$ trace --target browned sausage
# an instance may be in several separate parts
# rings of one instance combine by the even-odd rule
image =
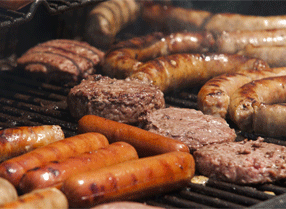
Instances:
[[[98,150],[82,154],[68,158],[62,161],[54,161],[43,166],[30,170],[24,174],[21,180],[19,185],[20,191],[26,193],[38,188],[42,188],[54,186],[60,188],[63,181],[71,175],[82,172],[90,171],[98,169],[107,166],[119,163],[129,160],[139,159],[137,153],[134,147],[124,142],[116,142],[104,148],[98,149]]]
[[[103,72],[107,75],[111,77],[121,78],[125,78],[134,72],[138,70],[139,66],[141,66],[143,61],[144,62],[158,57],[176,53],[195,52],[205,52],[209,51],[214,44],[214,39],[211,33],[203,32],[192,33],[190,32],[183,32],[173,33],[169,35],[164,35],[158,32],[157,33],[147,34],[149,35],[134,38],[123,42],[121,42],[114,46],[107,52],[104,65],[103,66]]]
[[[138,18],[141,13],[141,4],[134,0],[112,0],[106,1],[100,3],[93,8],[89,13],[87,19],[85,34],[85,38],[91,45],[103,48],[107,48],[115,41],[115,37],[117,33],[128,25],[134,22]]]
[[[285,86],[286,80],[286,76],[279,76],[275,77],[271,77],[253,81],[244,85],[238,89],[231,95],[229,109],[229,113],[230,117],[236,124],[241,130],[246,131],[253,132],[253,119],[255,114],[256,108],[261,108],[261,105],[266,104],[266,105],[270,104],[285,103],[286,99],[286,90]],[[278,132],[280,132],[279,127],[283,127],[278,124],[281,120],[272,121],[278,125],[274,128]],[[260,123],[264,123],[268,118],[260,118]],[[280,117],[280,113],[278,112],[272,117],[276,118]]]
[[[228,74],[224,74],[220,76],[215,77],[204,84],[200,90],[197,99],[198,107],[204,114],[208,114],[218,116],[224,118],[227,116],[230,100],[230,96],[240,87],[247,83],[251,82],[251,81],[268,77],[272,77],[277,76],[286,75],[286,70],[285,66],[280,68],[275,68],[260,70],[255,69],[253,70],[248,70],[240,72]]]
[[[192,87],[203,84],[210,79],[221,74],[235,72],[242,70],[253,69],[259,67],[265,68],[268,65],[262,60],[250,58],[234,54],[235,55],[223,54],[211,54],[207,55],[201,54],[176,54],[157,58],[146,63],[141,66],[138,71],[131,75],[130,78],[134,78],[148,82],[148,81],[159,87],[164,93],[174,90],[176,90],[188,87]]]
[[[143,158],[136,160],[129,161],[103,168],[96,171],[81,173],[72,176],[65,181],[61,189],[68,199],[70,207],[90,207],[100,203],[114,201],[131,200],[155,194],[163,193],[180,188],[185,186],[188,181],[193,177],[195,170],[195,164],[192,155],[189,153],[177,151],[150,157]]]
[[[118,141],[123,141],[128,143],[135,147],[140,157],[160,154],[168,152],[175,151],[189,152],[189,148],[183,143],[170,138],[165,137],[133,126],[121,123],[103,118],[98,116],[92,115],[87,115],[78,120],[78,129],[79,133],[92,132],[97,132],[102,134],[106,136],[111,144],[112,143]]]
[[[50,187],[52,188],[48,188],[35,190],[29,193],[27,193],[21,196],[16,200],[2,205],[0,207],[3,209],[34,209],[67,209],[69,208],[68,203],[68,201],[64,194],[58,189],[54,188]]]
[[[225,31],[250,30],[258,30],[275,29],[286,28],[286,15],[268,16],[258,16],[246,15],[238,14],[222,13],[218,13],[220,14],[215,14],[208,20],[203,28],[208,31],[214,32],[215,33],[219,33]]]
[[[286,44],[286,29],[282,28],[284,29],[261,30],[250,31],[250,30],[229,31],[229,32],[225,31],[220,34],[216,39],[216,44],[215,51],[221,53],[228,53],[233,54],[239,52],[239,51],[244,49],[248,44],[252,44],[254,46],[285,46]]]
[[[64,139],[64,134],[60,126],[56,125],[45,125],[41,126],[27,126],[12,128],[8,128],[0,131],[0,162],[8,159],[30,151],[42,146],[46,145],[50,143]]]
[[[179,7],[162,5],[158,4],[154,4],[152,5],[148,5],[143,7],[142,15],[142,19],[154,28],[161,31],[172,32],[187,30],[188,31],[195,31],[202,30],[203,25],[206,21],[213,13],[206,11],[190,9]]]
[[[18,198],[18,195],[15,187],[7,180],[3,178],[0,178],[0,206],[6,203],[14,201]]]
[[[272,67],[285,67],[286,65],[286,58],[285,60],[286,52],[286,46],[274,46],[276,45],[270,46],[254,46],[250,44],[249,44],[242,50],[238,52],[238,54],[250,57],[255,57],[259,59],[263,59],[265,61]]]
[[[66,158],[80,154],[86,152],[95,150],[100,148],[105,147],[109,144],[107,138],[101,134],[97,133],[87,133],[67,138],[36,149],[32,151],[11,159],[5,161],[0,164],[0,176],[8,180],[17,188],[22,177],[28,170],[41,166],[51,161],[62,160]]]

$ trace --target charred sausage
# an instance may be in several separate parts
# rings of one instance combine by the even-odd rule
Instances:
[[[7,180],[3,178],[0,178],[0,195],[1,193],[0,200],[0,206],[6,203],[14,201],[18,198],[18,195],[15,187]]]
[[[103,168],[96,171],[77,174],[72,176],[65,181],[61,190],[67,196],[70,207],[90,207],[100,203],[113,201],[126,200],[131,200],[177,189],[186,185],[187,182],[193,177],[195,170],[195,165],[193,157],[190,153],[177,151],[155,156],[143,158],[136,160],[129,161]]]
[[[204,114],[208,114],[218,116],[224,118],[227,116],[230,101],[230,97],[237,89],[245,84],[250,82],[254,80],[270,77],[286,75],[286,70],[285,66],[280,68],[275,68],[260,70],[254,69],[235,73],[225,74],[215,77],[204,84],[200,90],[197,99],[198,107]]]
[[[42,146],[46,145],[50,143],[64,139],[64,134],[60,126],[56,125],[44,125],[42,126],[25,126],[13,128],[8,128],[0,131],[0,138],[1,142],[0,147],[0,162],[8,159],[30,151]]]
[[[150,82],[157,86],[165,93],[174,90],[176,90],[188,87],[192,87],[203,84],[210,79],[216,76],[226,73],[236,72],[240,70],[244,70],[258,68],[264,68],[268,65],[263,60],[248,58],[240,55],[218,54],[211,54],[207,55],[201,54],[176,54],[168,56],[160,57],[145,63],[139,68],[137,72],[133,73],[129,78],[134,78],[148,82]]]
[[[67,158],[73,156],[86,152],[95,150],[100,148],[105,147],[109,144],[107,138],[101,134],[97,133],[87,133],[67,138],[63,140],[52,143],[42,147],[36,149],[32,151],[16,157],[5,161],[0,164],[0,176],[8,180],[17,188],[18,188],[20,180],[25,173],[29,170],[43,165],[49,162]]]
[[[34,169],[30,170],[22,176],[19,186],[20,190],[25,193],[36,189],[54,186],[60,188],[63,181],[71,175],[82,172],[90,171],[98,169],[107,166],[123,162],[125,161],[137,159],[138,157],[137,153],[134,147],[124,142],[117,142],[103,148],[93,151],[68,158],[62,161],[54,161],[44,166],[38,167]]]
[[[125,41],[119,43],[112,47],[107,53],[105,58],[105,62],[103,66],[103,72],[107,75],[111,77],[121,78],[125,78],[138,70],[139,66],[140,66],[146,61],[153,59],[157,57],[168,55],[176,53],[197,52],[208,52],[214,44],[214,39],[211,33],[203,32],[192,33],[190,32],[183,32],[173,33],[169,35],[165,35],[162,33],[157,32],[144,36],[138,37]]]
[[[146,156],[155,155],[164,153],[174,151],[190,152],[188,146],[183,143],[170,138],[165,137],[133,126],[121,123],[93,115],[87,115],[78,120],[78,129],[79,133],[92,132],[97,132],[102,134],[106,136],[111,144],[112,143],[118,141],[123,141],[128,143],[135,147],[138,153],[139,157]]]
[[[263,104],[271,104],[284,103],[286,100],[286,87],[285,89],[286,76],[278,76],[276,77],[271,77],[253,81],[244,85],[238,89],[231,95],[229,109],[229,114],[231,119],[241,130],[246,131],[253,132],[253,118],[259,116],[255,116],[256,112],[258,113],[262,111],[256,109],[261,108]],[[281,121],[274,120],[273,123],[276,123],[275,131],[280,131],[278,127],[282,127],[277,123]],[[265,123],[269,118],[260,118],[260,123]],[[272,117],[280,117],[278,112]],[[265,109],[267,111],[272,112],[272,110]]]
[[[107,48],[115,41],[115,37],[118,32],[128,25],[134,22],[138,18],[141,13],[141,4],[134,0],[111,0],[102,2],[94,7],[89,13],[87,19],[85,35],[86,40],[91,44],[98,47],[103,48]]]
[[[67,199],[63,193],[58,189],[54,188],[50,187],[52,188],[48,188],[35,190],[29,193],[27,193],[21,196],[16,200],[2,205],[0,207],[3,209],[20,209],[18,208],[25,209],[67,209],[69,208]]]

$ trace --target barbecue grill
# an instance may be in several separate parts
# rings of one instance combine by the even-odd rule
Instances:
[[[70,89],[74,84],[61,85],[53,83],[47,83],[40,78],[35,78],[27,74],[20,70],[10,70],[15,68],[15,58],[21,53],[30,47],[28,44],[24,45],[21,41],[28,37],[19,37],[19,33],[25,28],[31,28],[37,18],[50,18],[53,20],[58,18],[62,21],[56,25],[56,32],[45,37],[46,39],[66,37],[65,30],[70,30],[65,21],[65,14],[76,16],[85,13],[81,10],[86,10],[89,5],[96,5],[99,1],[79,0],[72,1],[64,0],[55,0],[51,1],[39,0],[27,6],[19,11],[12,11],[1,9],[0,14],[1,41],[0,48],[1,59],[0,84],[0,129],[20,126],[47,125],[52,125],[56,124],[61,126],[67,138],[77,134],[77,121],[72,117],[67,109],[66,97]],[[183,189],[166,194],[162,194],[137,201],[150,205],[159,206],[167,208],[267,208],[281,208],[286,207],[286,184],[283,182],[272,184],[242,186],[210,179],[207,183],[203,184],[190,183]],[[184,107],[197,109],[197,94],[199,89],[194,88],[185,90],[178,92],[166,94],[165,99],[168,106]],[[237,140],[241,140],[245,138],[254,139],[258,137],[254,134],[245,133],[237,131],[238,136]],[[282,138],[273,138],[265,137],[265,141],[280,144],[286,146],[286,141]],[[80,37],[81,24],[74,24],[73,33],[73,37]],[[129,37],[131,32],[127,30],[123,34],[119,34],[120,38],[124,37]],[[34,45],[42,40],[35,38],[30,44]],[[82,21],[82,19],[73,18],[73,20]],[[38,13],[45,13],[44,17]],[[229,123],[234,128],[235,124]],[[180,5],[180,1],[175,3]],[[64,24],[64,28],[59,29]],[[188,3],[189,6],[194,4]]]

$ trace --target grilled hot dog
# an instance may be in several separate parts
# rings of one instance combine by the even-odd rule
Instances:
[[[93,115],[87,115],[78,120],[78,129],[79,133],[92,132],[97,132],[102,134],[106,136],[111,144],[112,143],[118,141],[123,141],[128,143],[135,147],[138,153],[139,157],[146,156],[161,154],[168,152],[175,151],[190,152],[188,147],[183,143],[170,138],[165,137],[133,126],[114,121],[97,116]]]
[[[186,185],[187,182],[193,177],[195,170],[195,165],[194,160],[191,154],[177,151],[150,157],[143,158],[136,160],[129,161],[103,168],[96,171],[83,173],[72,176],[65,181],[61,190],[67,196],[70,207],[90,207],[100,203],[121,200],[131,200],[177,189]]]
[[[107,166],[119,163],[130,160],[139,159],[136,150],[130,145],[124,142],[116,142],[104,148],[98,149],[98,150],[82,154],[68,158],[62,161],[54,161],[44,166],[33,169],[24,174],[21,180],[19,185],[20,191],[25,192],[29,192],[35,189],[48,187],[53,186],[60,188],[63,181],[71,175],[82,172],[90,171],[98,169]]]
[[[107,139],[102,134],[96,133],[87,133],[67,138],[36,149],[32,151],[27,153],[5,161],[0,164],[0,176],[8,180],[17,188],[18,188],[20,180],[25,173],[29,170],[43,165],[51,161],[62,160],[66,158],[80,154],[86,152],[95,150],[100,148],[105,147],[109,144]]]
[[[8,128],[0,131],[0,138],[1,142],[0,147],[0,162],[8,159],[30,151],[34,149],[48,144],[57,141],[64,139],[64,134],[60,126],[56,125],[44,125],[42,126],[27,126],[12,128]]]
[[[152,83],[157,86],[165,93],[170,91],[204,84],[208,80],[216,76],[226,73],[235,72],[241,70],[260,68],[264,68],[268,65],[263,60],[248,58],[240,55],[218,54],[212,54],[208,55],[200,54],[176,54],[157,58],[146,63],[141,66],[138,71],[131,75],[130,78],[134,78]]]

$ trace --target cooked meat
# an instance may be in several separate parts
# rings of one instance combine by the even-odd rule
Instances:
[[[262,138],[255,141],[249,141],[245,140],[241,142],[233,142],[210,145],[204,147],[193,153],[196,163],[197,171],[206,176],[220,180],[238,184],[255,184],[260,183],[273,182],[286,177],[286,164],[285,160],[286,156],[286,149],[284,146],[263,142]]]
[[[102,61],[104,57],[105,53],[95,48],[84,42],[73,40],[57,39],[42,43],[35,46],[30,49],[20,57],[17,61],[18,65],[22,67],[29,72],[36,73],[45,77],[47,81],[54,81],[58,82],[71,81],[79,81],[83,78],[86,78],[87,76],[96,72],[96,68]]]
[[[122,80],[112,79],[106,76],[97,75],[93,75],[84,80],[78,85],[72,88],[69,93],[67,98],[67,102],[72,116],[78,119],[85,115],[90,114],[95,115],[119,122],[130,124],[135,124],[139,122],[137,121],[145,118],[147,113],[165,107],[165,102],[163,93],[156,87],[150,84],[144,83],[138,80],[129,80],[131,79]]]
[[[149,131],[165,136],[179,140],[187,144],[192,152],[206,145],[210,144],[226,142],[235,140],[236,134],[234,130],[230,128],[226,121],[222,118],[216,117],[209,115],[205,115],[200,111],[194,109],[180,108],[170,107],[168,108],[160,109],[147,114],[147,121],[145,127]]]

